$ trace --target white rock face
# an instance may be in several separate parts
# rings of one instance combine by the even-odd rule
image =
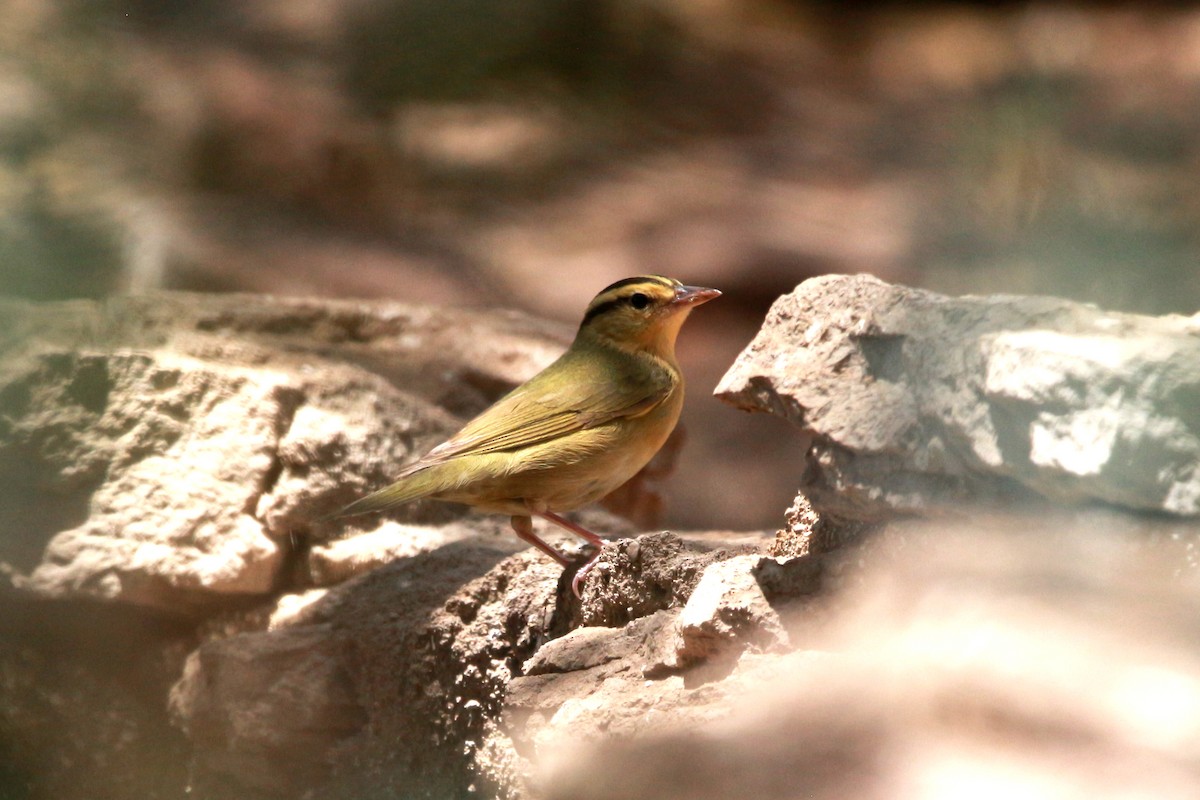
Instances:
[[[109,354],[79,354],[56,360],[56,367],[39,369],[31,378],[40,389],[92,381],[104,398],[94,411],[79,409],[87,423],[69,429],[77,447],[102,463],[103,479],[91,496],[86,521],[54,535],[47,545],[43,559],[21,583],[39,594],[54,596],[86,595],[171,609],[173,595],[269,592],[282,560],[282,550],[250,511],[270,476],[280,421],[289,417],[300,395],[277,376],[218,364],[203,364],[168,353],[117,352]],[[40,413],[20,418],[14,431],[18,438],[45,430],[57,410],[72,411],[69,397],[62,397],[65,407],[42,406]]]
[[[818,509],[848,519],[877,519],[898,511],[930,510],[968,500],[1045,498],[1073,503],[1098,501],[1123,508],[1200,515],[1200,317],[1149,317],[1105,312],[1094,307],[1050,298],[1002,296],[952,298],[888,284],[867,276],[826,276],[805,282],[775,303],[761,331],[721,381],[715,394],[737,406],[779,414],[815,435],[804,489]]]
[[[1028,431],[1030,464],[1050,486],[1070,494],[1077,492],[1136,508],[1156,508],[1182,515],[1200,514],[1200,341],[1192,334],[1164,335],[1151,330],[1123,337],[1101,334],[1066,334],[1043,329],[998,334],[989,343],[984,387],[989,401],[1009,412],[1012,423]]]
[[[567,331],[512,314],[444,311],[399,306],[167,294],[97,303],[0,303],[0,532],[0,573],[21,590],[41,598],[85,598],[130,604],[176,615],[201,616],[226,603],[278,592],[289,558],[304,558],[310,574],[337,573],[336,581],[390,556],[411,555],[420,547],[362,555],[351,544],[329,545],[350,530],[372,531],[382,519],[327,522],[322,517],[370,487],[381,486],[395,470],[505,391],[550,362],[565,344]],[[444,508],[401,511],[402,519],[443,523],[455,513]],[[444,536],[431,529],[426,547],[468,535],[462,529]]]

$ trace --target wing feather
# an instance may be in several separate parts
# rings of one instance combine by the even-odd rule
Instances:
[[[613,371],[612,362],[585,356],[571,349],[556,363],[517,388],[467,424],[457,434],[416,461],[406,466],[389,486],[358,500],[333,516],[342,516],[382,510],[447,489],[454,476],[439,467],[459,457],[516,451],[558,439],[623,418],[637,417],[652,411],[671,396],[679,382],[670,371],[653,372],[654,367],[627,363],[625,370]]]
[[[619,418],[641,416],[661,404],[672,392],[674,385],[662,386],[662,382],[638,381],[629,376],[606,376],[608,380],[598,380],[587,373],[595,368],[585,360],[575,359],[575,363],[564,358],[552,381],[544,378],[546,372],[541,373],[515,390],[470,422],[452,438],[435,448],[412,466],[421,469],[459,456],[518,450],[602,425]]]

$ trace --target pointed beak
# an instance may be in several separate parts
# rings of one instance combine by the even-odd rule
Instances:
[[[721,296],[721,292],[715,289],[693,286],[678,286],[676,290],[675,298],[671,303],[672,307],[679,308],[699,305]]]

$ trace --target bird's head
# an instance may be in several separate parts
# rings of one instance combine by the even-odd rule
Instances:
[[[676,280],[659,276],[639,276],[618,281],[605,288],[589,303],[580,326],[579,335],[593,337],[626,350],[642,350],[668,356],[673,354],[675,340],[680,327],[692,308],[721,295],[719,290],[685,285]]]

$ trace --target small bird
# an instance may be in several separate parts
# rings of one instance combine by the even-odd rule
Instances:
[[[402,470],[394,483],[347,506],[335,517],[382,511],[422,498],[462,503],[488,512],[508,514],[515,534],[566,567],[568,559],[534,533],[532,517],[537,515],[579,536],[597,548],[597,553],[576,573],[571,589],[579,597],[582,581],[598,558],[602,540],[595,534],[560,515],[604,497],[635,475],[659,450],[677,424],[684,398],[684,380],[674,355],[677,334],[692,308],[720,296],[719,290],[685,285],[661,276],[640,276],[617,281],[600,292],[588,305],[574,341],[561,357],[466,424],[457,434]]]

